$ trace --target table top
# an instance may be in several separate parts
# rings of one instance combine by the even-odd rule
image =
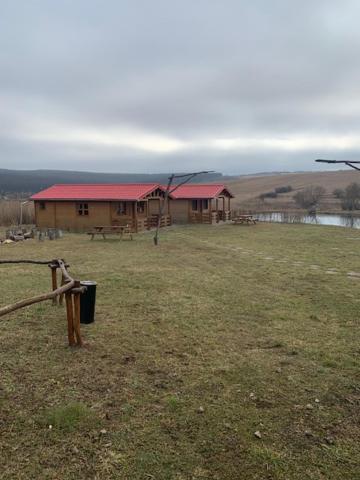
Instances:
[[[94,226],[94,229],[99,230],[105,230],[103,229],[112,230],[116,230],[123,229],[127,228],[127,225],[107,225],[105,226]]]

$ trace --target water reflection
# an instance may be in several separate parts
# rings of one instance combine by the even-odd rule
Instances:
[[[311,224],[326,225],[346,227],[360,229],[360,217],[355,217],[351,215],[341,214],[317,214],[307,215],[294,213],[280,212],[271,212],[255,214],[259,221],[286,223],[298,223]]]

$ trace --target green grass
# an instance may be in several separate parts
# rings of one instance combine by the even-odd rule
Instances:
[[[1,318],[0,379],[0,479],[154,479],[158,480],[237,479],[340,480],[360,478],[360,433],[359,340],[360,280],[347,274],[360,272],[359,250],[360,232],[330,227],[260,224],[255,227],[180,227],[161,232],[160,247],[153,247],[151,234],[138,235],[133,242],[114,239],[90,241],[85,235],[68,235],[56,242],[29,241],[0,248],[1,258],[67,259],[74,277],[98,281],[96,323],[81,327],[87,346],[82,349],[67,348],[65,309],[47,303],[36,305]],[[46,266],[0,266],[1,305],[50,289],[50,274]]]
[[[62,432],[71,432],[76,429],[91,427],[93,423],[96,423],[91,411],[88,407],[80,403],[72,403],[68,405],[53,407],[39,415],[38,422],[41,426],[47,427],[52,430],[53,428]]]

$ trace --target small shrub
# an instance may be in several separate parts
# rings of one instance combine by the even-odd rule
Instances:
[[[345,192],[345,190],[338,188],[333,191],[333,195],[337,198],[340,199],[344,198]]]
[[[259,198],[263,199],[268,198],[275,198],[277,197],[277,193],[274,191],[270,191],[272,192],[267,192],[260,195]]]
[[[282,187],[277,187],[272,191],[261,194],[259,196],[260,199],[263,200],[266,198],[277,198],[278,195],[283,193],[287,193],[293,190],[291,186],[280,186]]]
[[[166,402],[170,410],[173,411],[178,410],[180,407],[180,401],[178,397],[174,396],[171,396],[166,399]]]
[[[293,190],[292,186],[288,185],[290,186],[283,186],[275,188],[275,192],[278,194],[287,193],[292,191]]]

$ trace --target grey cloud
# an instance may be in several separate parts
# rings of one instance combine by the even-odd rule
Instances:
[[[326,143],[319,152],[304,148],[301,152],[277,150],[221,151],[206,146],[196,147],[204,138],[313,136],[357,134],[360,124],[360,94],[358,53],[360,45],[360,34],[357,23],[360,11],[358,2],[348,0],[340,3],[334,0],[303,1],[295,4],[286,0],[267,1],[207,0],[172,2],[161,0],[106,1],[88,0],[54,2],[42,0],[10,2],[0,0],[1,11],[0,24],[0,97],[3,101],[0,113],[0,167],[41,168],[65,168],[117,171],[148,171],[183,170],[185,164],[192,168],[214,168],[233,173],[257,170],[296,170],[313,167],[312,158],[328,153]],[[186,150],[158,155],[133,148],[93,146],[82,142],[68,144],[60,139],[51,143],[31,140],[26,131],[46,123],[67,125],[71,128],[99,130],[123,128],[176,139],[190,144]],[[345,150],[337,149],[335,155],[357,155],[357,149],[350,147]]]

